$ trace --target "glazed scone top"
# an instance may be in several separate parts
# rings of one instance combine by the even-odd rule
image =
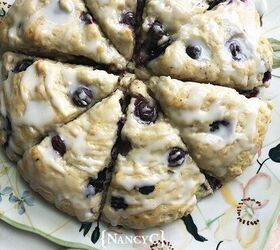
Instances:
[[[156,109],[154,100],[147,94],[145,85],[139,81],[135,81],[131,87],[132,97],[127,113],[127,117],[121,133],[122,142],[119,143],[120,153],[117,159],[110,191],[109,197],[104,210],[104,215],[111,224],[116,225],[120,224],[129,226],[134,228],[149,227],[168,222],[170,218],[166,210],[168,206],[171,210],[174,206],[184,213],[179,216],[192,209],[196,202],[195,192],[205,179],[187,152],[187,148],[183,143],[179,136],[179,131],[171,126]],[[138,113],[145,112],[142,108],[146,101],[150,103],[147,109],[154,108],[154,114],[151,121],[146,120],[142,120]],[[123,209],[119,208],[111,204],[117,199],[122,199],[127,208]],[[171,166],[170,160],[172,157],[176,158],[176,166]],[[139,217],[133,223],[131,216]],[[153,219],[151,214],[157,215],[157,220]],[[152,217],[148,223],[148,216]],[[176,219],[176,215],[172,219]]]
[[[206,0],[187,0],[189,1],[183,0],[147,0],[144,12],[143,30],[147,32],[154,21],[158,21],[162,23],[167,31],[172,34],[176,32],[180,29],[182,25],[186,24],[191,17],[196,14],[205,12],[209,6]]]
[[[110,43],[104,36],[92,17],[87,10],[82,0],[31,0],[27,1],[23,0],[17,0],[10,9],[8,14],[4,19],[0,25],[0,35],[2,43],[7,47],[16,50],[24,50],[37,53],[42,52],[50,53],[54,52],[63,53],[70,55],[81,56],[87,57],[99,63],[106,64],[111,64],[118,68],[122,69],[126,66],[126,61]]]
[[[134,35],[134,31],[136,24],[136,14],[137,0],[86,0],[86,3],[93,16],[98,20],[98,22],[110,39],[115,46],[121,53],[126,59],[130,60],[132,57],[134,49],[135,38]]]
[[[123,97],[123,93],[121,91],[117,90],[113,95],[104,99],[89,110],[73,121],[56,130],[56,132],[64,141],[66,148],[65,156],[61,157],[55,152],[49,142],[49,147],[41,151],[42,157],[42,161],[54,169],[62,174],[66,172],[68,168],[75,168],[80,171],[85,172],[90,176],[97,176],[98,172],[105,167],[108,167],[111,160],[111,151],[117,137],[118,123],[121,119],[123,115],[121,110],[120,101]],[[66,167],[63,162],[67,162],[67,168]],[[38,146],[39,149],[42,146]]]
[[[85,113],[75,120],[56,130],[54,134],[44,139],[39,145],[35,146],[26,152],[22,160],[18,165],[19,170],[26,181],[30,183],[31,187],[42,195],[50,202],[55,204],[58,208],[65,212],[77,217],[81,221],[92,221],[98,219],[104,188],[104,182],[106,179],[106,169],[109,165],[111,161],[111,152],[114,144],[117,138],[118,130],[118,122],[123,116],[120,103],[123,93],[117,90],[113,95],[103,100],[90,109]]]
[[[8,78],[3,82],[1,100],[1,114],[4,118],[8,118],[12,125],[12,131],[5,131],[12,134],[8,138],[8,147],[6,150],[16,153],[20,156],[25,150],[32,146],[44,137],[47,132],[59,125],[68,122],[84,111],[87,107],[107,96],[115,90],[119,81],[119,76],[114,75],[100,70],[93,70],[91,67],[70,65],[43,59],[37,59],[33,62],[30,58],[18,62],[13,70],[8,73]],[[17,57],[17,54],[6,53],[3,58]],[[8,69],[12,64],[9,59],[4,59]]]
[[[159,75],[169,75],[174,78],[185,80],[204,82],[209,82],[229,87],[240,89],[251,89],[258,86],[266,85],[269,81],[271,77],[272,63],[272,50],[270,45],[266,38],[262,35],[258,14],[253,3],[249,1],[234,0],[234,1],[222,3],[210,10],[202,14],[194,15],[172,38],[174,41],[166,49],[164,53],[148,64],[154,74]]]
[[[205,145],[205,150],[202,155],[193,158],[197,161],[200,168],[211,169],[215,177],[223,177],[227,171],[227,167],[235,161],[240,153],[248,150],[254,154],[260,145],[256,145],[256,141],[259,140],[258,120],[260,113],[264,113],[263,125],[265,128],[270,121],[272,107],[271,103],[266,103],[257,98],[252,98],[248,99],[232,89],[206,84],[202,84],[191,82],[183,82],[166,77],[153,77],[149,83],[164,111],[174,124],[180,129],[182,137],[185,143],[191,147],[194,155],[199,152],[199,148]]]

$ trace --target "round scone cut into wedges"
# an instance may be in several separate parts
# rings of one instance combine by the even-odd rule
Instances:
[[[133,96],[128,107],[126,120],[121,133],[121,138],[117,143],[119,154],[116,160],[112,181],[102,215],[106,221],[110,222],[113,226],[120,225],[136,229],[144,229],[164,224],[178,219],[191,212],[196,203],[196,193],[205,180],[205,178],[189,155],[188,150],[178,135],[179,131],[171,126],[163,117],[159,111],[154,100],[147,94],[145,85],[139,81],[135,81],[131,88]]]
[[[110,0],[106,1],[100,0],[85,0],[87,6],[92,14],[96,19],[98,23],[103,29],[114,45],[126,59],[130,60],[132,57],[134,49],[135,39],[134,33],[136,26],[136,18],[137,0]]]
[[[46,136],[48,132],[63,124],[72,120],[91,106],[98,101],[112,93],[117,87],[120,77],[100,70],[94,70],[90,67],[65,64],[44,59],[34,59],[8,52],[3,55],[3,67],[7,73],[7,78],[2,84],[0,88],[1,120],[1,142],[4,146],[8,157],[12,160],[17,161],[25,150],[36,144]]]
[[[75,120],[56,130],[56,133],[44,139],[40,144],[33,147],[25,153],[23,158],[18,164],[18,168],[21,174],[34,190],[38,192],[47,200],[63,211],[71,215],[75,216],[81,221],[93,221],[97,219],[99,215],[104,188],[104,183],[106,182],[107,168],[110,167],[111,157],[111,152],[117,138],[119,127],[119,122],[123,117],[120,101],[123,97],[123,93],[118,90],[111,96],[106,98]]]
[[[257,151],[262,145],[266,131],[271,120],[272,106],[271,102],[264,102],[257,98],[252,98],[248,99],[234,90],[229,88],[207,84],[202,84],[191,82],[184,82],[166,77],[154,77],[148,82],[149,86],[153,91],[162,108],[164,113],[168,116],[172,124],[176,126],[180,131],[180,135],[190,151],[190,154],[196,162],[200,168],[204,170],[211,175],[223,181],[226,181],[240,175],[244,169],[250,165],[253,158]]]
[[[270,80],[272,67],[273,55],[271,46],[268,41],[262,34],[259,15],[256,10],[255,5],[250,1],[233,0],[233,1],[225,1],[204,13],[195,15],[172,36],[166,37],[164,33],[160,32],[158,28],[151,31],[154,37],[155,49],[148,54],[153,56],[147,66],[151,71],[151,74],[160,76],[165,75],[181,80],[186,80],[198,82],[207,82],[228,87],[245,90],[260,86],[267,86]]]
[[[103,34],[93,18],[88,12],[83,1],[79,0],[16,0],[5,17],[0,24],[0,43],[5,47],[21,52],[31,52],[39,54],[45,54],[49,56],[54,56],[54,53],[71,56],[80,56],[89,58],[98,63],[112,65],[119,69],[123,69],[126,65],[126,61],[110,43]]]

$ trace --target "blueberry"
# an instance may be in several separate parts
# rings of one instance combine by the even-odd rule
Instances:
[[[90,14],[90,13],[83,11],[80,16],[80,20],[87,25],[93,24],[95,22],[93,18]]]
[[[210,2],[209,5],[208,10],[207,8],[208,11],[211,10],[216,6],[224,2],[229,1],[227,0],[214,0]],[[233,1],[231,0],[228,2],[230,3]]]
[[[184,162],[186,157],[187,152],[181,148],[177,147],[175,147],[170,149],[168,157],[168,161],[169,167],[177,167],[181,166]]]
[[[136,54],[135,59],[137,67],[138,66],[144,66],[150,61],[156,58],[165,53],[166,49],[174,42],[174,39],[169,36],[160,22],[156,20],[151,24],[150,25],[149,31],[147,33],[147,37],[145,41],[141,41],[141,43],[138,43],[138,49],[136,49]]]
[[[130,25],[128,26],[135,27],[136,25],[136,20],[135,13],[134,13],[130,11],[126,11],[128,12],[124,12],[121,17],[121,21],[119,21],[123,24]]]
[[[169,38],[168,40],[158,45],[151,47],[149,51],[149,55],[148,59],[149,61],[153,60],[158,57],[165,53],[166,49],[174,42],[173,38]]]
[[[188,46],[186,49],[186,53],[193,59],[197,59],[195,60],[200,59],[198,58],[202,55],[201,54],[202,51],[200,46]]]
[[[14,73],[18,73],[24,71],[35,62],[34,61],[33,59],[25,59],[17,63],[14,69],[13,70]]]
[[[103,191],[104,189],[104,185],[106,181],[107,177],[107,173],[108,169],[106,168],[99,172],[97,178],[90,178],[86,191],[86,195],[88,199],[89,198],[94,195]]]
[[[222,120],[220,121],[216,121],[209,125],[210,128],[210,132],[214,132],[220,129],[220,126],[228,127],[230,124],[228,121]]]
[[[66,152],[66,146],[62,138],[58,135],[54,136],[53,136],[51,140],[52,146],[55,151],[62,157],[63,157]]]
[[[167,48],[168,47],[172,44],[173,40],[174,39],[169,38],[161,43],[160,41],[164,36],[168,37],[168,35],[165,30],[162,24],[158,21],[154,21],[153,25],[152,23],[148,32],[148,38],[146,42],[147,52],[149,62],[150,61],[158,57],[163,54]]]
[[[145,195],[149,195],[150,193],[154,192],[155,188],[155,186],[142,186],[144,187],[140,187],[139,190],[140,193]]]
[[[264,74],[263,81],[263,83],[265,83],[269,81],[271,79],[272,75],[270,71],[266,71]]]
[[[124,209],[124,210],[128,208],[128,205],[123,197],[119,197],[113,196],[111,199],[111,206],[114,210],[118,211],[119,210]]]
[[[251,98],[255,97],[259,94],[259,90],[258,88],[254,88],[250,90],[241,90],[237,91],[239,92],[239,94],[243,95],[247,98]]]
[[[120,101],[119,101],[121,106],[122,112],[122,113],[126,113],[128,105],[129,105],[131,98],[130,96],[126,94],[124,97],[125,98],[120,99]]]
[[[158,116],[158,111],[157,107],[142,96],[138,96],[135,101],[135,106],[134,115],[138,118],[139,118],[142,123],[149,125],[150,123],[154,123],[157,120]]]
[[[131,143],[127,140],[120,140],[118,147],[118,149],[119,153],[123,156],[127,156],[129,152],[130,152],[132,148]]]
[[[222,186],[222,185],[221,181],[210,175],[203,171],[202,172],[205,176],[207,180],[213,191],[215,191],[221,188]]]
[[[124,140],[119,137],[117,141],[113,147],[112,151],[111,152],[111,156],[113,160],[116,160],[119,153],[120,154],[123,156],[127,156],[129,152],[130,152],[132,148],[131,144],[128,140]]]
[[[228,43],[228,47],[233,59],[237,61],[240,61],[244,59],[245,57],[245,56],[242,52],[242,50],[239,42],[237,41],[231,41]]]
[[[148,32],[149,39],[151,39],[153,41],[157,41],[161,39],[165,34],[165,31],[162,24],[158,21],[154,21],[153,25],[152,23]]]
[[[89,88],[82,86],[76,89],[72,96],[72,100],[75,105],[79,107],[86,107],[90,105],[92,103],[93,99],[93,95],[92,90],[89,89]]]

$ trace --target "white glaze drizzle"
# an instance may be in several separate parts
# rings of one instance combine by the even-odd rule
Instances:
[[[107,204],[105,216],[109,218],[111,224],[116,225],[120,222],[121,218],[126,218],[131,215],[135,215],[154,210],[161,205],[180,206],[187,206],[191,207],[197,202],[194,194],[197,187],[204,182],[204,177],[200,174],[198,169],[189,156],[187,156],[183,164],[177,168],[169,168],[168,161],[169,150],[174,147],[186,148],[178,135],[178,131],[173,128],[160,117],[157,120],[154,124],[146,125],[138,122],[134,114],[134,105],[135,99],[133,98],[129,106],[126,122],[122,131],[122,136],[130,141],[132,145],[132,149],[127,156],[119,156],[116,163],[116,168],[111,189],[111,196],[122,197],[128,205],[128,209],[115,211],[107,206],[111,204]],[[155,186],[156,190],[149,195],[142,195],[137,189],[144,186]],[[137,92],[145,95],[145,85],[134,83],[133,87]]]
[[[18,119],[18,124],[22,124],[27,125],[34,126],[39,129],[39,130],[45,126],[50,124],[55,120],[56,114],[52,107],[48,102],[42,101],[31,101],[27,103],[26,109],[22,118]]]
[[[255,98],[248,99],[238,94],[233,90],[215,86],[188,82],[188,83],[181,82],[176,80],[172,80],[168,77],[162,77],[152,80],[152,87],[158,97],[163,108],[167,114],[172,120],[181,130],[181,134],[186,143],[192,143],[194,148],[197,144],[208,145],[209,149],[216,151],[224,150],[228,145],[235,145],[231,150],[231,154],[220,158],[213,156],[208,162],[203,165],[216,165],[215,170],[220,177],[226,173],[226,168],[242,151],[255,149],[254,138],[257,128],[257,116],[262,103],[259,99]],[[218,121],[226,121],[231,124],[226,127],[220,126],[218,130],[211,132],[208,125]],[[172,98],[181,99],[180,106],[173,107]],[[242,123],[242,128],[239,128],[240,119],[245,119]],[[207,101],[212,100],[206,108],[205,105]],[[202,156],[201,161],[204,161]]]

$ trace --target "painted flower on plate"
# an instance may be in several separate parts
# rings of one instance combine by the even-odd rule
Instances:
[[[12,188],[10,187],[6,187],[0,191],[0,202],[1,202],[3,198],[1,197],[5,196],[10,195],[8,194],[12,193]]]
[[[219,224],[215,234],[217,240],[227,241],[238,240],[240,245],[244,248],[251,247],[258,238],[260,231],[260,217],[262,210],[269,202],[266,195],[271,185],[271,177],[264,173],[259,173],[250,179],[247,184],[243,184],[236,180],[232,184],[230,188],[226,186],[221,189],[222,194],[224,199],[230,206],[224,214],[219,220]]]
[[[32,206],[34,206],[34,201],[33,196],[32,196],[30,191],[25,191],[21,194],[23,195],[19,198],[12,193],[10,194],[9,199],[10,202],[15,204],[15,208],[17,209],[19,215],[21,215],[25,213],[25,205]]]

